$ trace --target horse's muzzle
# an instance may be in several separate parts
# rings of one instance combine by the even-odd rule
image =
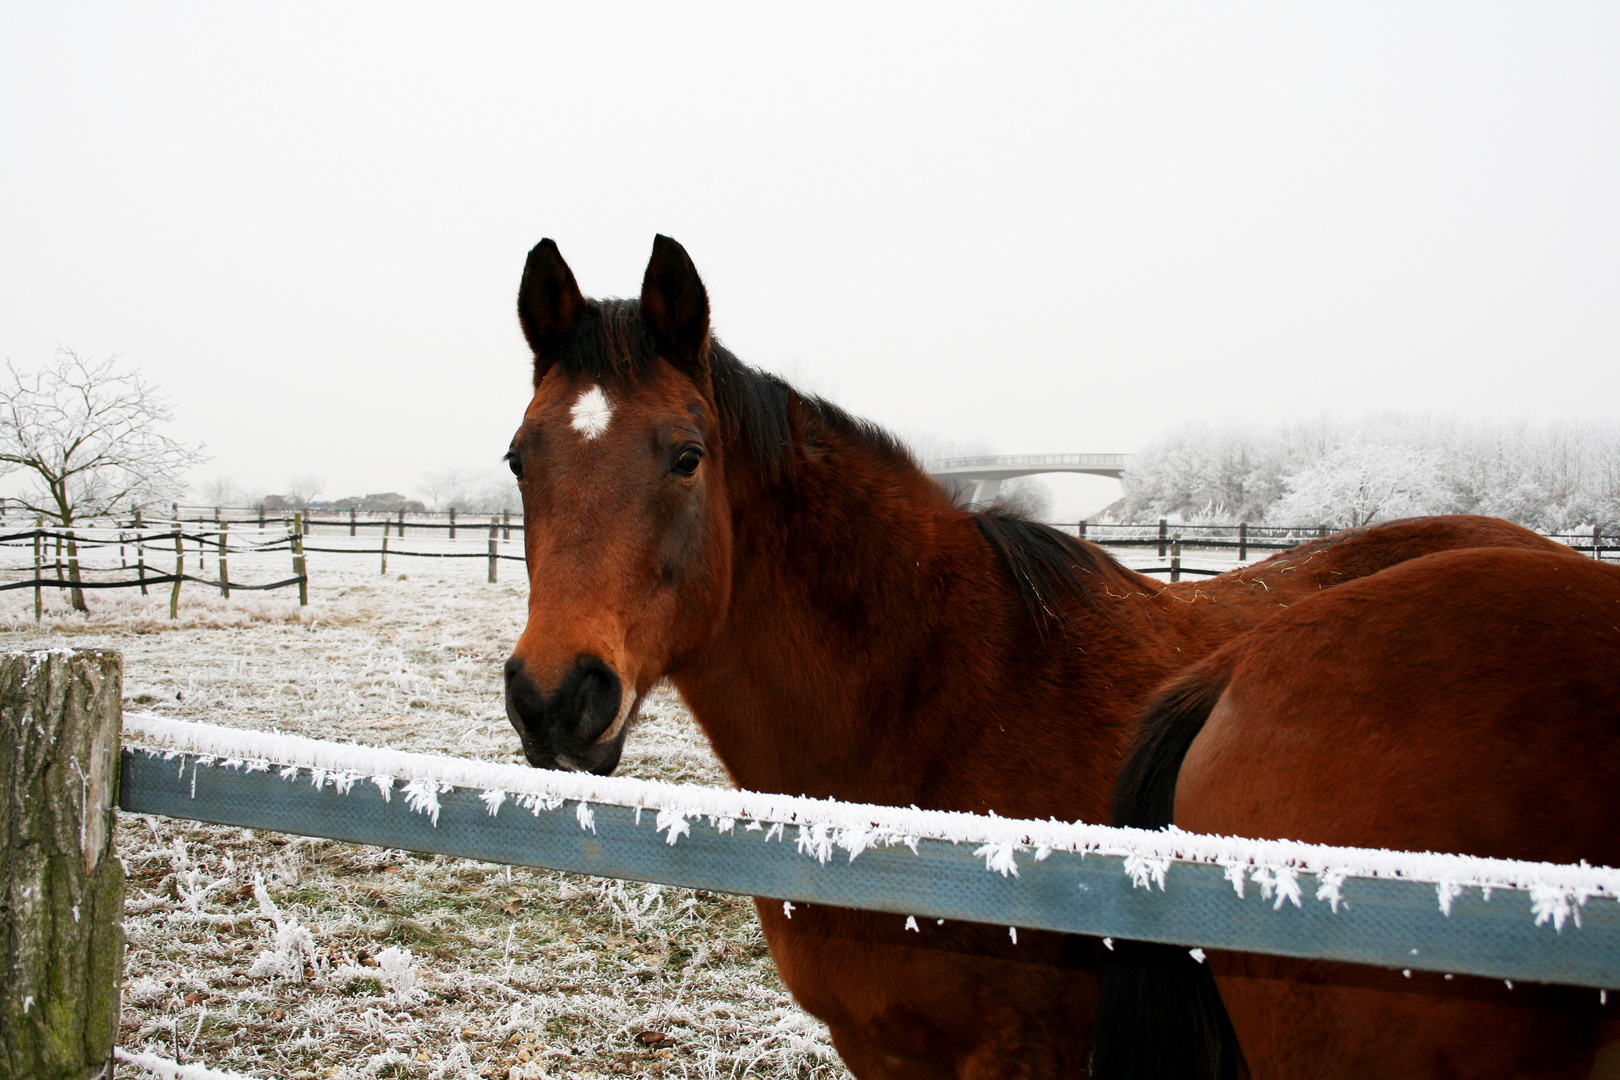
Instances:
[[[623,683],[613,668],[595,656],[581,655],[551,695],[541,691],[529,677],[522,660],[515,655],[504,664],[507,716],[520,737],[528,764],[538,768],[566,769],[609,775],[619,762],[627,727]]]

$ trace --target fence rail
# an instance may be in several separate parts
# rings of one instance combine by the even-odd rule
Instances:
[[[417,520],[403,512],[362,519],[357,513],[342,517],[228,518],[215,509],[213,519],[201,514],[189,521],[144,521],[140,514],[127,521],[65,530],[41,527],[0,536],[0,549],[34,546],[35,562],[33,575],[0,584],[0,591],[34,588],[36,619],[43,616],[42,589],[141,589],[187,582],[218,589],[225,598],[233,591],[263,591],[298,586],[301,603],[307,603],[309,581],[304,553],[378,556],[381,573],[387,574],[388,559],[483,559],[489,565],[488,581],[497,582],[499,561],[524,562],[524,555],[502,552],[499,545],[524,528],[507,515],[484,522],[455,518],[453,510],[445,522]],[[1183,565],[1182,550],[1235,550],[1239,564],[1248,561],[1252,552],[1285,550],[1330,533],[1327,525],[1310,528],[1217,523],[1173,523],[1163,519],[1153,524],[1080,522],[1060,527],[1109,549],[1154,548],[1168,564],[1132,568],[1144,574],[1168,574],[1172,582],[1187,576],[1215,576],[1228,570]],[[266,583],[246,584],[230,580],[223,566],[232,550],[241,555],[290,550],[294,564],[292,576]],[[136,548],[139,554],[133,567],[120,557],[120,571],[135,570],[135,577],[112,580],[83,580],[83,575],[108,570],[82,564],[79,553],[114,546]],[[421,551],[399,547],[411,531],[444,532],[454,541],[458,530],[473,533],[488,544],[480,551]],[[1620,546],[1594,526],[1590,533],[1556,533],[1549,537],[1600,560],[1620,557]],[[356,538],[364,527],[382,530],[378,546],[324,546],[306,543],[305,537],[331,536],[333,530]],[[217,578],[185,573],[183,547],[189,543],[202,555],[212,554],[220,564]],[[240,532],[233,550],[229,529],[232,524],[260,526],[260,534],[283,527],[287,533],[268,541],[247,542]],[[146,548],[174,553],[173,573],[149,574],[145,558]],[[178,616],[178,593],[171,598],[171,616]],[[56,544],[57,555],[46,557],[44,544]],[[58,568],[54,578],[43,572],[48,564]],[[70,551],[65,562],[60,553],[64,543]]]
[[[506,863],[892,913],[898,918],[956,919],[1017,927],[1443,972],[1610,988],[1620,985],[1620,871],[1315,847],[801,800],[557,773],[282,738],[286,752],[255,762],[269,736],[146,717],[134,726],[159,741],[153,750],[125,747],[119,798],[123,810]],[[471,785],[443,780],[471,770],[488,777]]]
[[[448,551],[411,550],[392,543],[387,530],[377,545],[318,546],[305,543],[313,525],[299,514],[284,522],[272,521],[266,529],[230,531],[231,521],[186,523],[145,521],[138,515],[129,521],[64,529],[42,527],[0,535],[0,549],[32,552],[32,575],[0,584],[0,592],[31,588],[35,590],[35,619],[43,618],[43,589],[90,590],[139,588],[144,595],[152,586],[171,585],[170,618],[178,618],[179,586],[188,582],[218,590],[224,599],[234,591],[263,591],[298,586],[300,604],[308,604],[307,552],[379,556],[381,574],[388,573],[388,558],[479,559],[488,563],[488,581],[497,582],[500,561],[523,561],[523,556],[500,551],[503,526],[498,518],[478,526],[481,543],[478,550]],[[229,558],[279,553],[290,554],[293,576],[248,585],[229,578]],[[199,571],[207,569],[207,558],[214,558],[217,577],[187,573],[186,558],[194,553]],[[117,565],[92,565],[85,556],[118,548]],[[160,558],[172,564],[173,572],[157,572]],[[29,567],[0,568],[0,573],[28,573]],[[466,531],[472,526],[464,522],[457,527]]]

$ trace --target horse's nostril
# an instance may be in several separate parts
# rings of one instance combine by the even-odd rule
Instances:
[[[597,657],[581,656],[559,691],[559,703],[568,719],[574,723],[577,737],[590,742],[607,731],[617,716],[621,705],[622,685],[616,671]]]

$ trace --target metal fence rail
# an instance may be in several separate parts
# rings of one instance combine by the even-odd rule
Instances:
[[[1336,904],[1313,898],[1310,884],[1295,904],[1250,882],[1241,897],[1220,865],[1171,862],[1158,888],[1128,874],[1125,857],[1057,851],[1025,854],[1000,873],[989,872],[983,852],[937,839],[868,849],[853,858],[836,849],[823,861],[806,854],[781,830],[724,832],[698,824],[676,842],[658,831],[654,811],[597,803],[588,829],[575,805],[533,810],[462,787],[440,792],[434,815],[412,812],[397,791],[391,799],[362,778],[345,795],[308,770],[248,771],[207,758],[124,749],[118,805],[122,810],[440,854],[779,899],[868,909],[924,919],[947,919],[1414,969],[1606,988],[1620,987],[1620,902],[1605,896],[1569,909],[1557,922],[1538,918],[1530,893],[1516,889],[1463,889],[1443,914],[1433,882],[1352,877],[1341,882]]]

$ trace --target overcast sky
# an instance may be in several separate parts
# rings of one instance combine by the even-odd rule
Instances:
[[[741,356],[912,436],[1009,452],[1126,451],[1186,422],[1402,409],[1479,416],[1620,418],[1620,4],[747,4],[24,4],[0,6],[0,356],[33,367],[60,345],[137,362],[175,401],[178,434],[206,442],[215,459],[199,473],[274,492],[299,473],[325,476],[327,497],[414,487],[435,468],[498,464],[527,399],[527,361],[512,302],[526,249],[553,236],[588,295],[635,295],[655,231],[673,235],[690,250],[711,292],[716,332]]]

